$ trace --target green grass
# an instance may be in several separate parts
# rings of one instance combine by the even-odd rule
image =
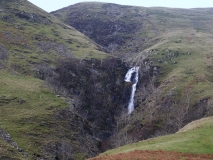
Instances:
[[[61,98],[57,97],[47,86],[45,86],[44,82],[35,78],[27,76],[20,76],[12,75],[8,72],[0,69],[0,84],[1,88],[0,93],[0,119],[1,127],[9,133],[14,140],[14,141],[18,143],[19,147],[23,148],[27,152],[31,154],[35,153],[39,153],[42,146],[48,142],[57,140],[53,133],[53,129],[47,125],[41,125],[42,123],[49,124],[54,123],[52,115],[53,115],[55,110],[59,110],[65,108],[68,104],[64,102]]]
[[[50,62],[47,63],[53,65],[57,60],[57,58],[61,56],[53,49],[48,50],[47,53],[42,53],[40,47],[36,44],[38,41],[48,43],[55,43],[55,45],[64,45],[67,50],[69,50],[69,55],[71,52],[71,56],[80,59],[90,58],[103,59],[109,56],[100,50],[94,42],[75,29],[65,24],[60,21],[55,17],[40,9],[29,2],[27,4],[25,0],[20,0],[16,1],[4,1],[2,6],[3,10],[0,14],[0,16],[9,16],[13,21],[9,23],[1,20],[0,23],[0,28],[3,28],[0,33],[1,37],[0,42],[3,45],[8,49],[10,54],[8,62],[8,66],[16,69],[20,72],[29,75],[32,68],[30,67],[42,63],[44,59]],[[37,16],[49,22],[49,25],[42,22],[31,22],[25,19],[19,18],[13,14],[19,13],[24,11],[29,14],[33,13]],[[35,38],[35,37],[39,37],[39,40]]]
[[[11,159],[13,158],[17,160],[22,160],[26,158],[27,157],[25,157],[19,152],[11,146],[1,139],[0,140],[0,157],[1,159],[5,159],[9,158]]]
[[[147,51],[151,49],[156,50],[148,56],[154,60],[156,66],[161,66],[160,76],[159,74],[155,80],[155,82],[165,83],[163,82],[170,81],[164,88],[165,90],[170,89],[176,87],[184,89],[185,88],[190,87],[193,93],[197,95],[194,97],[194,102],[198,101],[199,97],[201,99],[205,97],[210,97],[213,93],[211,89],[212,85],[212,72],[207,68],[211,68],[212,64],[212,55],[211,50],[213,50],[211,43],[213,42],[211,36],[208,34],[203,33],[199,33],[193,30],[188,30],[184,31],[178,30],[167,34],[163,42],[159,42],[150,48],[144,51]],[[167,59],[163,60],[163,64],[158,62],[159,59],[164,58],[168,55],[174,53],[178,53],[178,56],[172,58],[171,60],[167,58]],[[193,42],[189,42],[185,37],[192,34],[194,35]],[[175,41],[181,38],[181,43],[176,43]],[[166,52],[167,48],[170,52]],[[203,91],[199,95],[199,91]],[[174,61],[176,62],[174,65]]]
[[[153,138],[128,145],[117,148],[118,149],[109,150],[101,154],[102,155],[108,155],[121,153],[128,152],[136,150],[158,150],[175,151],[188,153],[205,154],[213,154],[213,139],[212,135],[213,129],[213,117],[210,117],[206,119],[202,119],[186,126],[186,130],[185,131],[174,134]]]
[[[38,65],[46,65],[55,67],[58,59],[65,56],[59,52],[55,48],[51,46],[52,44],[61,46],[68,50],[67,54],[71,54],[72,57],[80,59],[92,59],[90,58],[103,59],[109,56],[106,53],[102,52],[94,42],[75,29],[63,23],[55,17],[24,0],[3,0],[1,7],[0,16],[8,16],[14,21],[10,22],[0,20],[0,28],[3,28],[0,32],[0,45],[8,49],[8,60],[0,60],[0,64],[4,64],[5,69],[0,69],[0,122],[2,129],[9,133],[16,143],[26,152],[31,155],[41,155],[44,150],[46,151],[46,147],[61,141],[58,135],[64,133],[67,137],[67,141],[72,145],[75,150],[75,154],[79,158],[83,157],[86,153],[79,147],[80,145],[79,138],[72,140],[72,134],[77,134],[78,129],[73,127],[71,132],[71,130],[67,128],[69,121],[55,119],[57,113],[69,106],[69,104],[65,102],[65,98],[55,96],[56,95],[45,82],[36,78]],[[33,14],[49,22],[46,24],[41,21],[31,22],[25,19],[24,19],[14,15],[23,11],[29,14]],[[49,50],[43,51],[42,47],[37,45],[38,41],[50,45]],[[0,158],[7,149],[10,150],[11,146],[7,144],[4,149],[0,147]],[[19,154],[13,149],[14,154],[11,154],[10,158],[12,158]],[[5,143],[0,141],[0,145]]]
[[[52,49],[45,53],[35,43],[39,41],[34,38],[39,35],[41,42],[53,42],[65,46],[72,51],[72,56],[81,59],[90,58],[103,59],[109,55],[100,51],[95,43],[73,28],[66,25],[61,22],[55,17],[41,10],[24,0],[11,1],[7,0],[3,0],[6,13],[0,11],[0,16],[10,15],[15,21],[10,23],[4,21],[0,21],[0,29],[2,27],[0,43],[9,49],[9,60],[3,62],[8,70],[0,70],[0,119],[1,127],[9,133],[18,144],[22,148],[31,154],[39,154],[42,149],[41,147],[51,142],[57,141],[58,137],[53,134],[54,130],[51,126],[55,123],[53,115],[56,110],[61,110],[68,105],[60,98],[55,96],[53,92],[42,81],[30,76],[35,75],[37,65],[44,64],[54,66],[57,58],[62,56]],[[154,60],[156,65],[161,67],[161,72],[154,81],[160,83],[158,95],[155,102],[152,102],[153,108],[174,88],[175,97],[172,98],[176,103],[183,101],[185,96],[184,90],[190,88],[191,97],[190,102],[191,107],[204,98],[208,98],[208,104],[212,103],[213,99],[213,92],[212,88],[213,76],[212,70],[213,64],[212,52],[213,48],[212,43],[212,16],[208,12],[192,10],[177,10],[154,8],[131,7],[132,9],[127,9],[124,15],[116,17],[117,15],[113,17],[116,21],[122,20],[125,24],[134,24],[131,22],[137,22],[139,30],[137,34],[128,32],[122,35],[124,39],[129,38],[134,35],[134,38],[123,46],[118,53],[124,60],[130,61],[133,59],[128,59],[130,53],[136,56],[137,64],[142,63],[137,58],[151,49],[157,50],[158,54],[149,54],[149,57]],[[210,133],[212,128],[210,124],[206,124],[203,128],[192,131],[157,138],[135,144],[125,150],[130,150],[139,144],[140,149],[158,149],[173,150],[187,152],[191,149],[193,153],[209,153],[212,149]],[[103,3],[86,5],[83,3],[79,5],[86,8],[81,10],[85,14],[83,18],[89,20],[92,16],[86,17],[86,10],[93,16],[96,12],[100,12],[101,20],[108,21],[112,18],[106,14],[102,10]],[[50,24],[34,23],[18,18],[14,14],[22,11],[33,13],[44,17],[52,23]],[[165,57],[167,49],[180,54],[171,60],[167,60],[162,63],[156,62],[160,58]],[[137,118],[145,124],[149,119],[142,120],[148,111],[144,112],[139,112]],[[60,15],[64,21],[68,10]],[[5,36],[5,32],[10,32],[10,40]],[[84,153],[76,153],[76,157],[81,158]],[[198,21],[202,24],[201,26],[193,24]],[[134,49],[138,47],[140,52],[135,53]],[[145,37],[149,38],[148,42],[142,41]],[[134,13],[141,14],[141,17],[136,17]],[[155,125],[160,128],[163,124],[159,123]],[[112,13],[117,14],[117,10],[115,8]],[[132,124],[128,130],[135,128]],[[68,129],[65,134],[71,134]],[[192,37],[190,41],[186,37]],[[183,145],[187,146],[185,151]],[[20,25],[20,29],[15,28]],[[196,146],[194,150],[191,146]],[[25,47],[27,44],[29,48]],[[95,6],[95,9],[91,8]],[[179,103],[179,106],[183,104]]]

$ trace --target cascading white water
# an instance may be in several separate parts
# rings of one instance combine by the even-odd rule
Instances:
[[[128,105],[128,114],[130,114],[134,109],[134,97],[136,89],[136,88],[138,81],[138,73],[139,67],[134,67],[130,69],[129,69],[125,76],[125,79],[123,79],[127,82],[131,82],[133,83],[132,88],[130,99]],[[131,76],[135,75],[134,76],[134,77]]]

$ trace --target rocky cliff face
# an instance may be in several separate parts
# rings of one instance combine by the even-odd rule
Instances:
[[[124,78],[127,68],[123,62],[116,58],[111,58],[100,61],[95,59],[89,60],[79,60],[71,58],[69,59],[67,58],[58,60],[58,67],[54,70],[46,66],[40,66],[38,76],[46,80],[49,85],[50,83],[56,93],[61,94],[59,95],[67,96],[73,99],[73,108],[69,109],[76,112],[95,126],[90,135],[96,137],[101,140],[107,139],[111,136],[115,121],[115,117],[122,109],[122,108],[126,103],[122,96],[123,91],[125,87],[124,84]]]
[[[80,133],[82,137],[86,132],[99,143],[94,143],[97,149],[95,153],[106,150],[115,144],[113,137],[120,134],[116,128],[124,129],[129,124],[122,122],[127,115],[127,107],[130,99],[131,87],[132,83],[127,83],[123,80],[128,69],[124,63],[117,58],[111,58],[101,61],[93,59],[91,60],[80,60],[69,58],[58,60],[58,64],[55,70],[52,69],[47,66],[41,66],[39,69],[38,76],[43,79],[49,84],[51,85],[56,93],[64,96],[72,98],[72,105],[69,109],[71,113],[76,113],[86,121],[86,126],[84,123],[81,127]],[[154,84],[150,83],[150,79],[152,79],[160,73],[160,66],[154,66],[153,62],[149,59],[145,58],[140,65],[140,80],[144,85],[138,85],[139,92],[136,95],[136,109],[144,101],[152,95],[154,86]],[[150,137],[149,130],[147,134],[148,135],[140,137],[142,139]],[[120,126],[119,122],[124,123]],[[121,143],[126,144],[125,140]]]

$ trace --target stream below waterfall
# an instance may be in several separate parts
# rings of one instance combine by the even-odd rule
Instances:
[[[131,94],[128,105],[128,114],[130,114],[134,109],[134,98],[136,90],[136,88],[138,81],[138,73],[139,67],[133,67],[129,69],[125,76],[125,82],[130,82],[134,83],[132,85]]]

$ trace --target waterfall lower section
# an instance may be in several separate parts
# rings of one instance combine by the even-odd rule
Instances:
[[[125,79],[123,79],[127,82],[131,82],[133,83],[131,93],[130,99],[128,105],[128,114],[130,114],[134,109],[134,97],[136,89],[136,88],[138,81],[138,73],[139,67],[134,67],[130,69],[129,69],[125,76]]]

